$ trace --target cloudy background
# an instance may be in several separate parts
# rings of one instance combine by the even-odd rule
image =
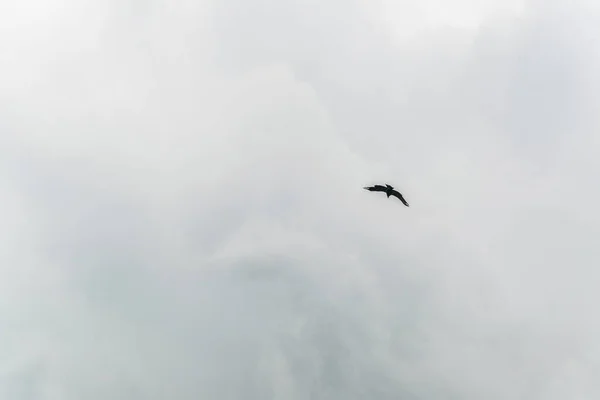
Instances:
[[[143,1],[23,0],[2,5],[0,24],[0,398],[9,400],[150,399],[490,399],[600,399],[600,318],[597,311],[600,258],[599,118],[600,92],[600,8],[591,1],[422,0],[418,1],[166,0]],[[389,181],[404,193],[412,207],[360,189],[364,185]]]

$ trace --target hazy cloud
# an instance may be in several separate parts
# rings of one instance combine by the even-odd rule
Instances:
[[[0,133],[2,237],[0,256],[1,394],[8,399],[243,399],[398,399],[597,399],[600,321],[595,315],[600,214],[597,210],[598,54],[598,7],[582,2],[459,3],[445,11],[438,2],[310,2],[220,0],[212,2],[20,2],[1,13]],[[412,207],[361,190],[362,185],[387,181],[403,192]]]

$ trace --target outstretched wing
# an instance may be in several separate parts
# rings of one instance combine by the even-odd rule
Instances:
[[[391,195],[392,195],[400,199],[403,204],[408,207],[409,205],[402,195],[402,194],[395,190],[393,190],[392,192],[391,190]]]
[[[375,186],[365,187],[363,188],[369,191],[379,191],[383,192],[387,191],[387,188],[385,186],[379,185],[373,185]]]

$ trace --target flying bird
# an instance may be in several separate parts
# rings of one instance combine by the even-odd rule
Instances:
[[[402,194],[397,191],[393,188],[393,186],[386,184],[385,186],[381,185],[376,185],[368,187],[363,188],[369,191],[385,192],[388,198],[391,196],[394,196],[398,198],[405,206],[409,207],[409,205],[402,195]]]

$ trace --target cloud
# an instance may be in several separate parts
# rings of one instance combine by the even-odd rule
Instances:
[[[600,325],[594,315],[598,225],[595,148],[598,56],[594,50],[596,21],[585,2],[565,7],[530,2],[510,16],[492,1],[472,14],[429,18],[419,11],[394,13],[389,4],[333,2],[299,6],[288,2],[223,0],[218,2],[155,2],[57,3],[43,10],[24,2],[0,17],[4,38],[14,38],[3,57],[8,66],[3,76],[0,202],[5,228],[0,248],[2,351],[0,393],[13,399],[128,398],[312,398],[319,399],[398,398],[596,398],[600,389],[592,378],[600,357],[595,341]],[[411,207],[362,191],[361,186],[382,181],[394,184],[406,195]],[[412,22],[410,36],[400,38],[391,23]],[[436,10],[432,1],[420,10]]]

